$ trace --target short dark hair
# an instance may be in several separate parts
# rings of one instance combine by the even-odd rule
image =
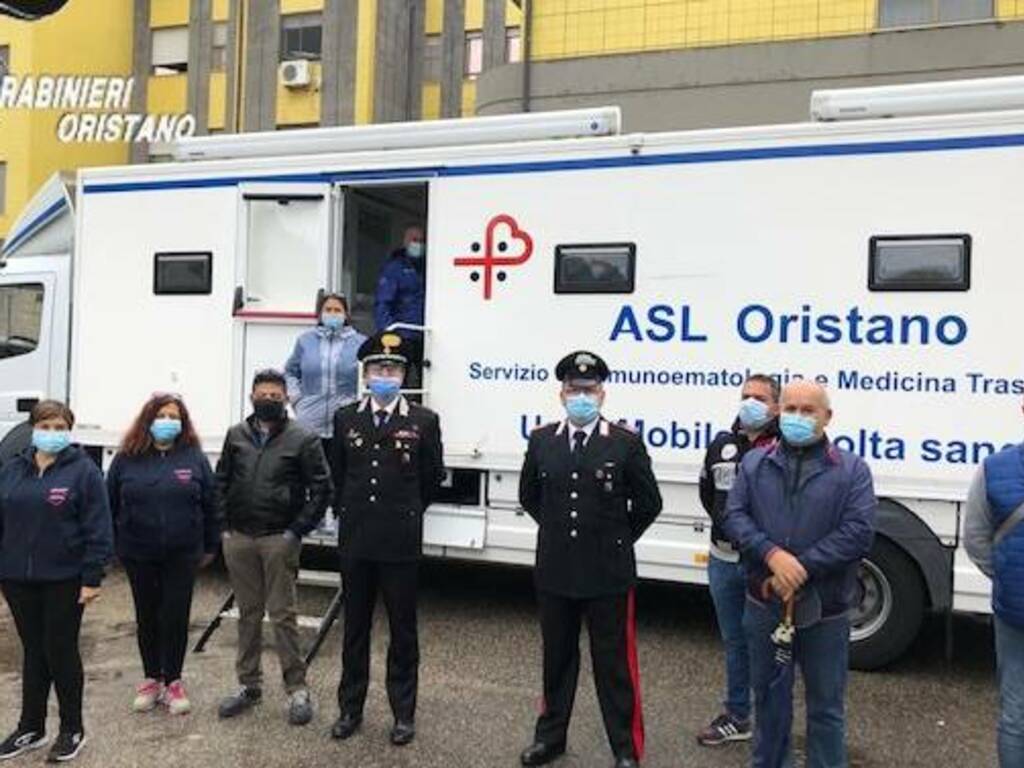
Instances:
[[[773,402],[779,402],[781,394],[781,387],[777,378],[761,373],[756,373],[747,377],[744,383],[751,382],[766,384],[770,389]]]
[[[46,420],[53,418],[61,418],[67,423],[69,428],[73,428],[75,423],[75,416],[69,407],[64,403],[57,400],[50,399],[38,402],[32,409],[30,413],[29,420],[30,424],[34,425]]]
[[[280,387],[287,393],[287,383],[284,375],[278,370],[269,368],[257,371],[253,378],[252,387],[253,392],[259,384],[273,384]]]
[[[334,299],[340,302],[347,316],[349,313],[349,306],[348,301],[345,295],[337,292],[325,292],[318,295],[315,312],[319,320],[324,306],[328,300]]]

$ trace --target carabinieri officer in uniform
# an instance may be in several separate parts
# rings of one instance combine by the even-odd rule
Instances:
[[[534,742],[520,755],[523,766],[545,765],[564,753],[579,671],[579,635],[583,616],[588,624],[596,689],[616,768],[634,768],[642,758],[644,739],[637,658],[633,590],[636,578],[634,543],[661,512],[662,500],[644,444],[636,433],[599,416],[605,395],[603,384],[609,373],[606,363],[596,354],[582,351],[569,354],[558,363],[554,374],[562,382],[561,397],[568,419],[538,428],[531,433],[518,490],[521,505],[538,524],[535,577],[543,642],[543,710],[537,721]]]
[[[386,687],[395,722],[389,740],[398,747],[413,741],[419,653],[418,648],[416,604],[418,562],[421,556],[423,513],[437,495],[444,473],[439,417],[431,410],[409,402],[400,392],[408,362],[403,350],[410,343],[395,333],[383,333],[364,341],[358,352],[370,395],[335,412],[332,469],[336,487],[335,510],[339,520],[339,547],[345,591],[342,673],[338,694],[340,714],[332,729],[332,738],[347,739],[360,728],[369,681],[371,627],[378,590],[382,593],[390,624]]]

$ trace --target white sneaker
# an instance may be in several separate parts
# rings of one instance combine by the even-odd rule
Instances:
[[[163,684],[159,681],[152,679],[146,679],[139,684],[136,688],[136,696],[133,703],[133,710],[136,712],[148,712],[154,709],[161,698],[163,694]]]

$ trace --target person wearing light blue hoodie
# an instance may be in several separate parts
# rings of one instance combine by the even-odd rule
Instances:
[[[348,303],[343,295],[335,293],[326,293],[319,298],[317,309],[318,325],[300,335],[285,366],[288,396],[300,424],[323,439],[326,455],[330,456],[334,414],[339,408],[356,400],[358,372],[357,351],[367,338],[350,324]]]

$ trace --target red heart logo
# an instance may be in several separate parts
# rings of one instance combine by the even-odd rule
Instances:
[[[456,266],[479,267],[483,268],[484,299],[489,301],[492,295],[494,272],[495,268],[519,266],[529,260],[532,255],[534,247],[533,240],[529,233],[520,228],[516,219],[506,213],[491,218],[486,228],[483,254],[457,258],[453,261]],[[504,281],[507,272],[502,270],[497,273],[498,281]],[[480,278],[480,274],[474,270],[470,276],[474,281]],[[480,244],[475,242],[473,248],[475,252],[480,250]]]

